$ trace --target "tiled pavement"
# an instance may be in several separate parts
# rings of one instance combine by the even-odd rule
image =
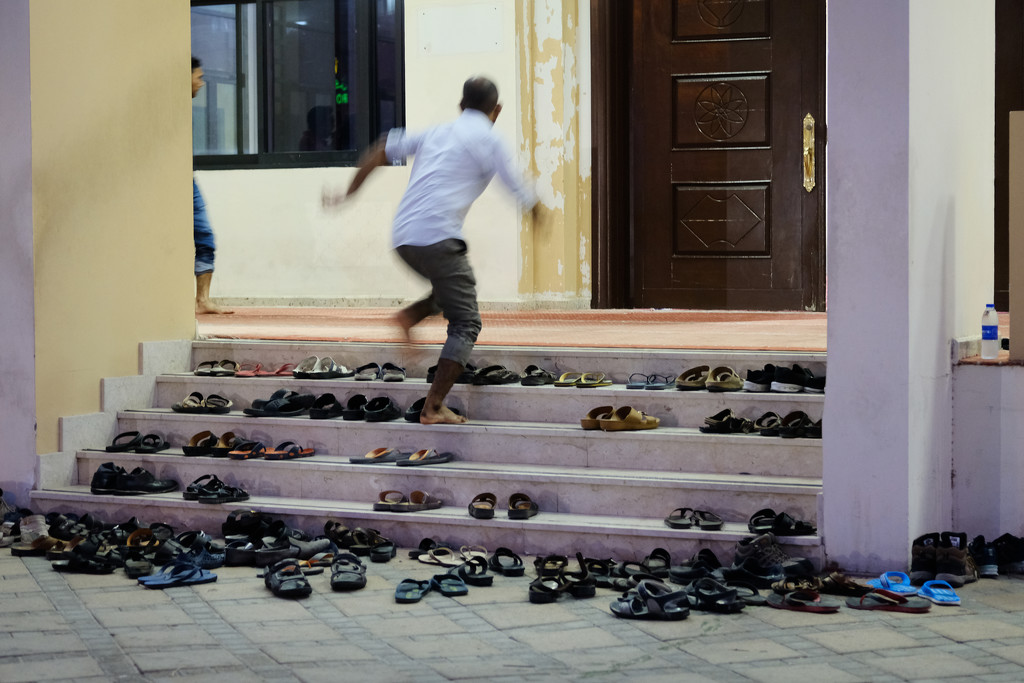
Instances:
[[[66,575],[52,571],[45,559],[0,555],[0,681],[245,681],[440,681],[444,680],[531,681],[593,680],[694,681],[888,681],[956,678],[983,681],[1024,681],[1024,579],[1001,577],[962,588],[962,607],[936,607],[925,616],[843,610],[833,615],[805,614],[758,607],[728,617],[694,612],[681,623],[616,620],[607,609],[614,592],[599,589],[598,598],[532,606],[525,598],[529,578],[496,578],[494,587],[471,587],[469,595],[452,599],[433,593],[416,605],[397,605],[393,599],[394,586],[404,577],[429,578],[432,568],[401,556],[388,564],[369,564],[367,588],[353,593],[331,593],[327,575],[310,576],[315,594],[299,602],[273,598],[251,568],[220,568],[217,583],[159,591],[142,588],[119,573],[111,576]]]

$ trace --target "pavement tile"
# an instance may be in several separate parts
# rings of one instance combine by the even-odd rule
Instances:
[[[483,607],[477,610],[478,615],[496,628],[505,629],[556,623],[563,623],[574,620],[572,614],[562,606],[557,604],[538,605],[526,602],[512,605],[501,605],[493,607]]]
[[[75,655],[75,656],[38,660],[24,659],[20,661],[0,661],[0,681],[7,683],[38,682],[72,678],[105,677],[104,672],[96,662],[86,655]]]
[[[501,650],[477,638],[462,634],[455,634],[439,639],[432,635],[417,637],[393,637],[388,639],[388,643],[394,648],[414,660],[445,659],[470,655],[476,657],[488,657],[499,654]]]
[[[358,622],[375,636],[406,636],[462,633],[466,630],[448,618],[439,615],[426,619],[415,616],[401,616],[396,615],[386,618],[361,617]]]
[[[254,599],[272,597],[272,593],[267,589],[264,582],[254,578],[256,569],[251,569],[253,579],[244,581],[223,582],[219,579],[213,583],[195,586],[196,593],[204,600],[211,602],[222,600],[231,600]]]
[[[1000,620],[981,617],[966,617],[961,619],[934,621],[927,623],[926,627],[932,631],[957,642],[963,642],[981,640],[993,640],[1005,638],[1015,638],[1024,637],[1024,628]]]
[[[309,613],[301,603],[277,598],[269,594],[261,600],[231,601],[219,601],[211,605],[223,619],[237,626],[259,623],[265,623],[281,621],[297,621],[309,618]]]
[[[280,664],[297,664],[314,662],[323,665],[327,665],[332,662],[338,664],[350,662],[375,659],[375,657],[356,645],[342,642],[321,642],[297,641],[291,640],[291,634],[282,634],[282,640],[287,642],[265,644],[261,650]],[[322,637],[330,634],[323,633]],[[435,640],[435,649],[437,644]]]
[[[40,587],[32,577],[28,575],[18,575],[0,578],[0,593],[9,595],[14,594],[35,592],[40,590]]]
[[[481,587],[471,586],[468,595],[452,598],[456,602],[464,605],[497,604],[517,604],[528,603],[528,584],[510,583],[498,578],[493,586],[487,587]]]
[[[799,657],[799,653],[787,647],[778,644],[767,638],[752,638],[727,642],[712,642],[700,641],[681,644],[679,648],[712,664],[722,664]]]
[[[125,627],[110,629],[116,643],[127,652],[138,650],[149,650],[164,647],[169,647],[203,645],[210,643],[210,635],[203,629],[191,624],[187,625],[169,626],[164,625],[147,629],[135,627]]]
[[[385,664],[356,662],[345,667],[344,680],[359,680],[366,681],[370,680],[383,681],[390,683],[422,683],[431,679],[419,674],[397,672],[394,667]],[[294,668],[291,673],[304,683],[338,683],[340,676],[339,671],[335,668],[303,667],[305,668]]]
[[[548,652],[551,657],[578,672],[585,673],[588,679],[603,674],[614,674],[647,680],[647,672],[651,670],[674,668],[668,661],[631,646],[607,647]]]
[[[387,595],[368,593],[361,591],[355,592],[339,592],[324,596],[324,599],[345,615],[355,617],[376,614],[382,615],[392,613],[406,612],[409,605],[400,605],[394,601],[393,592]]]
[[[744,612],[772,626],[779,628],[797,628],[810,626],[817,627],[847,623],[855,623],[859,620],[855,614],[851,614],[849,610],[842,609],[838,612],[830,614],[813,613],[767,607],[745,608]]]
[[[871,661],[871,665],[907,680],[917,680],[975,676],[987,673],[985,669],[953,655],[942,652],[931,652],[905,656],[879,657]]]
[[[429,662],[424,664],[444,678],[451,680],[485,680],[489,683],[501,680],[505,677],[521,681],[545,681],[547,676],[552,676],[551,680],[565,681],[570,679],[570,673],[562,664],[540,657],[525,658],[519,657],[500,657],[489,657],[484,660],[473,658],[462,660],[449,659]]]
[[[146,679],[154,683],[210,683],[211,679],[211,672],[204,672],[191,675],[183,675],[175,672],[167,676],[150,676]],[[241,670],[242,671],[220,672],[216,674],[216,683],[253,683],[254,677],[249,671]]]
[[[248,626],[240,626],[239,630],[251,641],[258,644],[282,642],[283,633],[287,633],[287,639],[292,642],[305,641],[318,641],[337,637],[336,633],[322,622],[318,620],[308,619],[302,621],[290,622],[286,624],[268,625],[255,624]]]
[[[202,648],[189,647],[176,649],[170,648],[145,652],[133,653],[129,655],[143,674],[157,671],[203,669],[225,666],[240,666],[241,662],[231,653],[219,647]]]
[[[78,636],[71,633],[63,633],[41,637],[27,637],[16,634],[12,637],[0,637],[0,657],[10,657],[37,654],[47,654],[86,651],[87,647]]]
[[[0,614],[0,633],[9,632],[16,632],[62,630],[67,630],[69,626],[63,616],[58,613],[45,613],[24,612],[20,613],[6,613]]]
[[[884,627],[859,627],[841,631],[807,633],[805,637],[837,653],[845,653],[867,651],[881,651],[890,649],[909,648],[917,646],[917,641],[893,629]]]
[[[739,670],[746,676],[763,683],[792,683],[796,681],[826,681],[830,683],[856,683],[867,679],[850,674],[827,664],[807,664],[785,663],[780,665],[769,665]]]
[[[195,623],[193,619],[176,605],[162,605],[160,606],[130,609],[108,608],[96,608],[91,611],[96,618],[104,627],[113,628],[127,626],[151,626]]]
[[[1000,647],[992,648],[989,652],[990,654],[1018,665],[1024,666],[1024,646],[1018,645],[1019,646]]]
[[[125,590],[77,591],[78,597],[85,606],[90,608],[115,607],[121,608],[128,607],[145,607],[171,605],[173,600],[163,591],[145,589],[139,586],[132,586]]]
[[[623,641],[606,631],[597,627],[586,627],[584,628],[562,628],[558,629],[544,628],[522,628],[506,631],[507,635],[536,651],[546,653],[569,650],[594,650],[600,648],[613,648],[623,645]]]
[[[46,612],[53,612],[56,608],[41,591],[34,595],[24,595],[20,596],[0,594],[0,613],[7,614],[15,612],[31,612],[35,613]]]

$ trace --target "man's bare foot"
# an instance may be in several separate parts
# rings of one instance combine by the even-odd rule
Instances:
[[[420,419],[420,424],[463,424],[468,422],[468,418],[453,412],[444,405],[438,411],[429,411],[425,409],[421,412]]]
[[[196,314],[233,314],[234,311],[217,305],[209,301],[203,302],[197,301],[195,307]]]
[[[411,331],[415,324],[406,311],[400,309],[394,316],[394,321],[400,328],[403,338],[404,343],[408,344],[412,343]]]

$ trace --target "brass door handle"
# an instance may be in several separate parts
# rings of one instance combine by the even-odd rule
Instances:
[[[815,137],[814,132],[815,120],[809,112],[803,119],[803,152],[802,156],[803,176],[803,187],[807,192],[811,192],[815,186],[815,164],[814,141]]]

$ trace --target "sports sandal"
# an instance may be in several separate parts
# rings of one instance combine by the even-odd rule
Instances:
[[[516,383],[521,379],[519,375],[500,365],[492,365],[480,369],[474,374],[473,385],[500,385]]]
[[[745,605],[743,601],[738,598],[738,591],[727,586],[712,578],[706,577],[692,582],[685,590],[691,608],[706,611],[722,613],[733,613],[741,611]]]
[[[366,584],[366,568],[356,555],[349,553],[340,553],[335,555],[331,564],[331,573],[330,584],[333,591],[348,591],[362,589]]]
[[[297,598],[306,597],[311,594],[312,589],[298,561],[291,558],[281,560],[266,568],[263,577],[266,585],[275,596],[286,598]]]
[[[556,378],[554,374],[535,365],[529,365],[520,376],[520,383],[524,386],[540,386],[554,383]]]
[[[684,591],[674,591],[666,585],[658,581],[644,580],[638,583],[636,589],[629,591],[609,605],[610,609],[616,617],[634,619],[679,620],[685,619],[689,614],[688,598]]]

